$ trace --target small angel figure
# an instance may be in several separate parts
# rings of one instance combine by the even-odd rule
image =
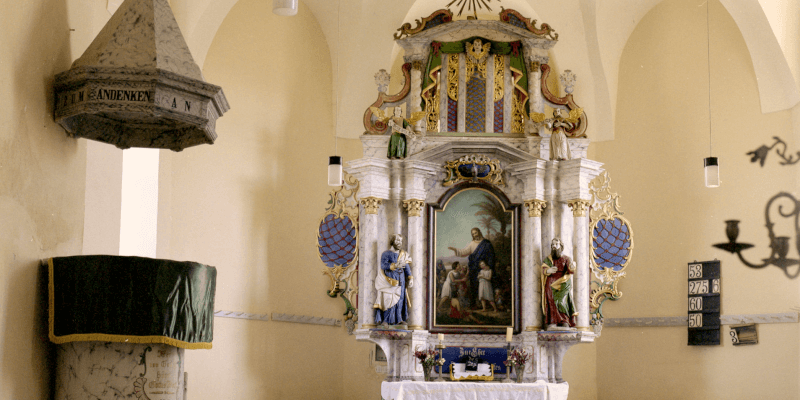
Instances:
[[[572,158],[566,134],[566,130],[571,130],[575,128],[583,111],[581,107],[569,111],[569,115],[564,117],[560,108],[553,111],[553,118],[544,119],[544,114],[532,112],[530,115],[530,121],[536,126],[544,125],[551,130],[550,145],[550,160],[568,160]]]
[[[388,115],[381,109],[377,107],[371,107],[373,114],[382,122],[386,122],[392,131],[386,156],[390,159],[404,159],[407,155],[407,138],[415,138],[417,134],[413,129],[414,124],[426,115],[425,111],[413,112],[411,118],[407,119],[403,118],[401,107],[397,106],[393,110],[393,115]]]

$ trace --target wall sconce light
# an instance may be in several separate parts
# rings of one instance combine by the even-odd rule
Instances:
[[[297,14],[298,10],[298,0],[273,0],[273,13],[280,16],[293,16]]]
[[[753,264],[744,259],[741,253],[744,250],[754,247],[752,244],[736,242],[739,232],[738,220],[726,220],[726,233],[729,243],[714,244],[713,246],[737,255],[741,261],[748,267],[758,269],[771,265],[781,268],[789,278],[796,278],[800,273],[800,266],[793,273],[789,273],[789,267],[800,265],[800,260],[787,258],[791,239],[787,236],[776,236],[773,230],[775,224],[770,218],[770,210],[774,202],[781,198],[785,198],[792,204],[791,208],[787,209],[782,205],[777,206],[778,215],[789,219],[794,218],[795,226],[795,244],[800,255],[800,225],[798,225],[798,217],[800,217],[800,202],[789,193],[781,192],[771,198],[767,204],[765,212],[766,225],[770,242],[771,253],[769,258],[763,259],[761,264]]]
[[[328,186],[341,186],[343,177],[341,156],[329,156],[328,175]]]
[[[718,157],[708,157],[704,159],[705,181],[705,187],[720,187]]]

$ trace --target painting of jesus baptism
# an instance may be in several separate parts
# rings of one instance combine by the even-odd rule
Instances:
[[[431,224],[433,231],[431,283],[429,287],[429,304],[431,328],[443,332],[490,332],[499,331],[514,325],[518,311],[517,274],[517,208],[511,206],[500,191],[495,192],[481,187],[469,187],[457,191],[443,201],[444,205],[441,210],[434,207]]]

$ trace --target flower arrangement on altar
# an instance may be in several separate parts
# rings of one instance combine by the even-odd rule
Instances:
[[[431,348],[427,348],[429,349],[415,351],[414,356],[419,360],[420,364],[424,367],[431,367],[437,365],[444,365],[445,359],[439,356],[439,352]]]
[[[509,353],[508,360],[504,361],[504,365],[509,366],[516,366],[523,365],[530,359],[530,355],[526,351],[519,349],[515,348]]]

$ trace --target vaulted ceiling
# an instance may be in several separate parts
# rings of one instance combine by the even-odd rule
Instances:
[[[517,10],[526,16],[551,25],[559,34],[559,44],[552,50],[551,59],[558,70],[570,69],[579,77],[574,92],[582,107],[593,114],[592,140],[601,141],[614,139],[614,120],[620,59],[628,39],[645,15],[664,0],[575,0],[554,2],[547,0],[494,0],[489,3],[493,10],[479,13],[479,19],[497,18],[501,6]],[[361,120],[364,110],[377,97],[373,76],[379,69],[389,70],[401,60],[401,50],[394,44],[393,33],[404,23],[414,21],[446,6],[451,0],[396,0],[390,1],[356,0],[300,0],[300,12],[310,12],[316,18],[327,40],[332,66],[338,66],[340,73],[333,72],[334,96],[339,100],[341,121],[337,135],[346,138],[357,138],[363,131]],[[796,82],[800,77],[799,42],[796,38],[800,25],[799,0],[711,0],[710,12],[728,12],[737,24],[749,50],[758,83],[762,113],[792,109],[800,100]],[[202,66],[217,30],[238,0],[171,0],[172,7],[197,63]],[[698,13],[706,13],[705,1],[698,0]],[[712,52],[714,31],[713,18],[710,32]],[[680,21],[676,21],[675,30],[681,29]]]

